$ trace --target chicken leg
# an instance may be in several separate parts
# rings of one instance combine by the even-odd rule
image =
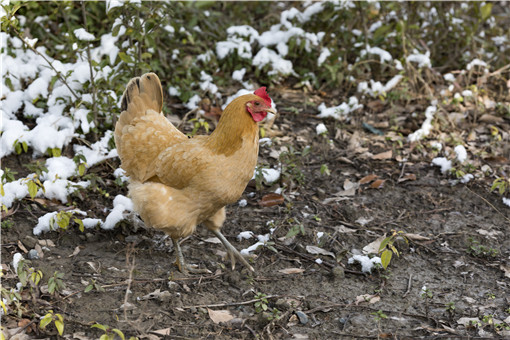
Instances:
[[[180,272],[184,274],[192,273],[197,274],[212,274],[210,273],[212,272],[207,269],[203,269],[197,268],[192,265],[187,264],[184,260],[184,259],[180,245],[179,240],[177,239],[172,238],[173,243],[176,254],[176,264]]]
[[[232,265],[232,270],[236,269],[235,268],[236,258],[245,266],[252,272],[255,272],[254,268],[250,265],[247,261],[239,252],[224,236],[218,229],[211,229],[211,230],[216,237],[222,242],[226,249],[231,261]]]

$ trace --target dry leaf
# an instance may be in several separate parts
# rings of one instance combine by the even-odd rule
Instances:
[[[378,178],[378,175],[372,174],[370,175],[368,175],[359,180],[359,184],[365,184],[369,183]]]
[[[345,191],[347,191],[352,189],[356,189],[358,187],[357,183],[353,182],[348,179],[345,179],[343,187]]]
[[[428,237],[417,234],[411,233],[404,233],[403,236],[404,236],[410,240],[417,241],[427,241],[432,240]]]
[[[154,331],[151,331],[151,332],[159,335],[163,335],[163,336],[167,335],[167,336],[171,334],[171,328],[167,328],[158,330]]]
[[[407,173],[409,174],[405,174],[402,178],[398,179],[399,184],[401,182],[402,182],[410,180],[412,181],[416,180],[416,176],[415,174],[411,174]]]
[[[28,251],[22,243],[18,240],[18,246],[24,253],[28,253]]]
[[[264,195],[260,201],[259,200],[259,205],[265,207],[269,207],[278,205],[284,203],[284,197],[280,194],[273,193],[269,193],[269,194]]]
[[[386,237],[386,234],[384,234],[384,235],[378,238],[374,241],[369,244],[363,248],[363,253],[366,254],[378,254],[379,252],[380,246],[382,242]]]
[[[220,244],[221,242],[218,238],[214,237],[210,237],[212,238],[205,239],[204,242],[215,244]]]
[[[379,189],[383,187],[384,183],[387,180],[378,179],[377,180],[373,182],[370,186],[370,188],[377,189]]]
[[[363,302],[367,302],[371,304],[375,303],[379,301],[380,301],[380,296],[376,295],[365,294],[356,297],[355,305],[357,305]]]
[[[302,273],[306,270],[299,268],[287,268],[279,270],[280,273],[287,274],[295,274]]]
[[[68,256],[68,257],[72,257],[77,255],[81,250],[79,246],[78,246],[74,249],[73,253]]]
[[[483,114],[478,120],[478,121],[488,123],[500,123],[504,122],[504,119],[501,117],[490,114]]]
[[[337,232],[344,233],[350,233],[358,231],[355,229],[348,228],[343,225],[339,225],[341,226],[334,227]]]
[[[207,308],[209,316],[214,323],[218,324],[222,322],[227,322],[233,319],[235,317],[227,310],[212,310],[208,308]]]
[[[306,249],[308,253],[316,255],[326,255],[331,256],[334,258],[336,258],[334,253],[323,249],[319,247],[313,246],[306,246]]]
[[[46,240],[39,240],[38,243],[42,246],[55,247],[55,245],[53,241],[48,239]]]
[[[388,150],[388,151],[377,154],[372,156],[372,159],[377,160],[382,160],[391,159],[392,157],[392,150]]]
[[[500,267],[501,270],[504,271],[504,276],[508,278],[510,278],[510,266],[508,266],[501,264]]]

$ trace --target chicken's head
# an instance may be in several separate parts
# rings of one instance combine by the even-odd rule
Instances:
[[[272,100],[268,95],[266,91],[266,87],[261,87],[254,92],[255,95],[259,97],[259,99],[251,100],[246,103],[246,108],[252,117],[255,122],[259,122],[263,120],[267,116],[268,112],[276,113],[275,109],[271,107]]]

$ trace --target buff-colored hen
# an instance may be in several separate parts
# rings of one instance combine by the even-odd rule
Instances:
[[[244,258],[221,233],[220,229],[225,219],[225,206],[238,200],[252,176],[257,162],[259,133],[258,122],[264,119],[268,112],[275,112],[271,107],[271,100],[263,87],[251,94],[241,96],[232,101],[225,109],[215,130],[211,135],[189,138],[172,125],[162,114],[163,94],[159,78],[154,73],[148,73],[129,82],[122,99],[122,111],[115,129],[115,140],[122,167],[130,177],[129,192],[135,207],[146,225],[164,231],[172,238],[177,256],[176,263],[181,271],[204,272],[187,265],[184,260],[178,240],[193,233],[198,224],[203,224],[219,238],[226,248],[234,267],[236,258],[250,269],[254,270]]]

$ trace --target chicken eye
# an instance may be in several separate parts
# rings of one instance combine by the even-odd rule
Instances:
[[[260,106],[260,102],[256,101],[255,104],[256,106]]]

